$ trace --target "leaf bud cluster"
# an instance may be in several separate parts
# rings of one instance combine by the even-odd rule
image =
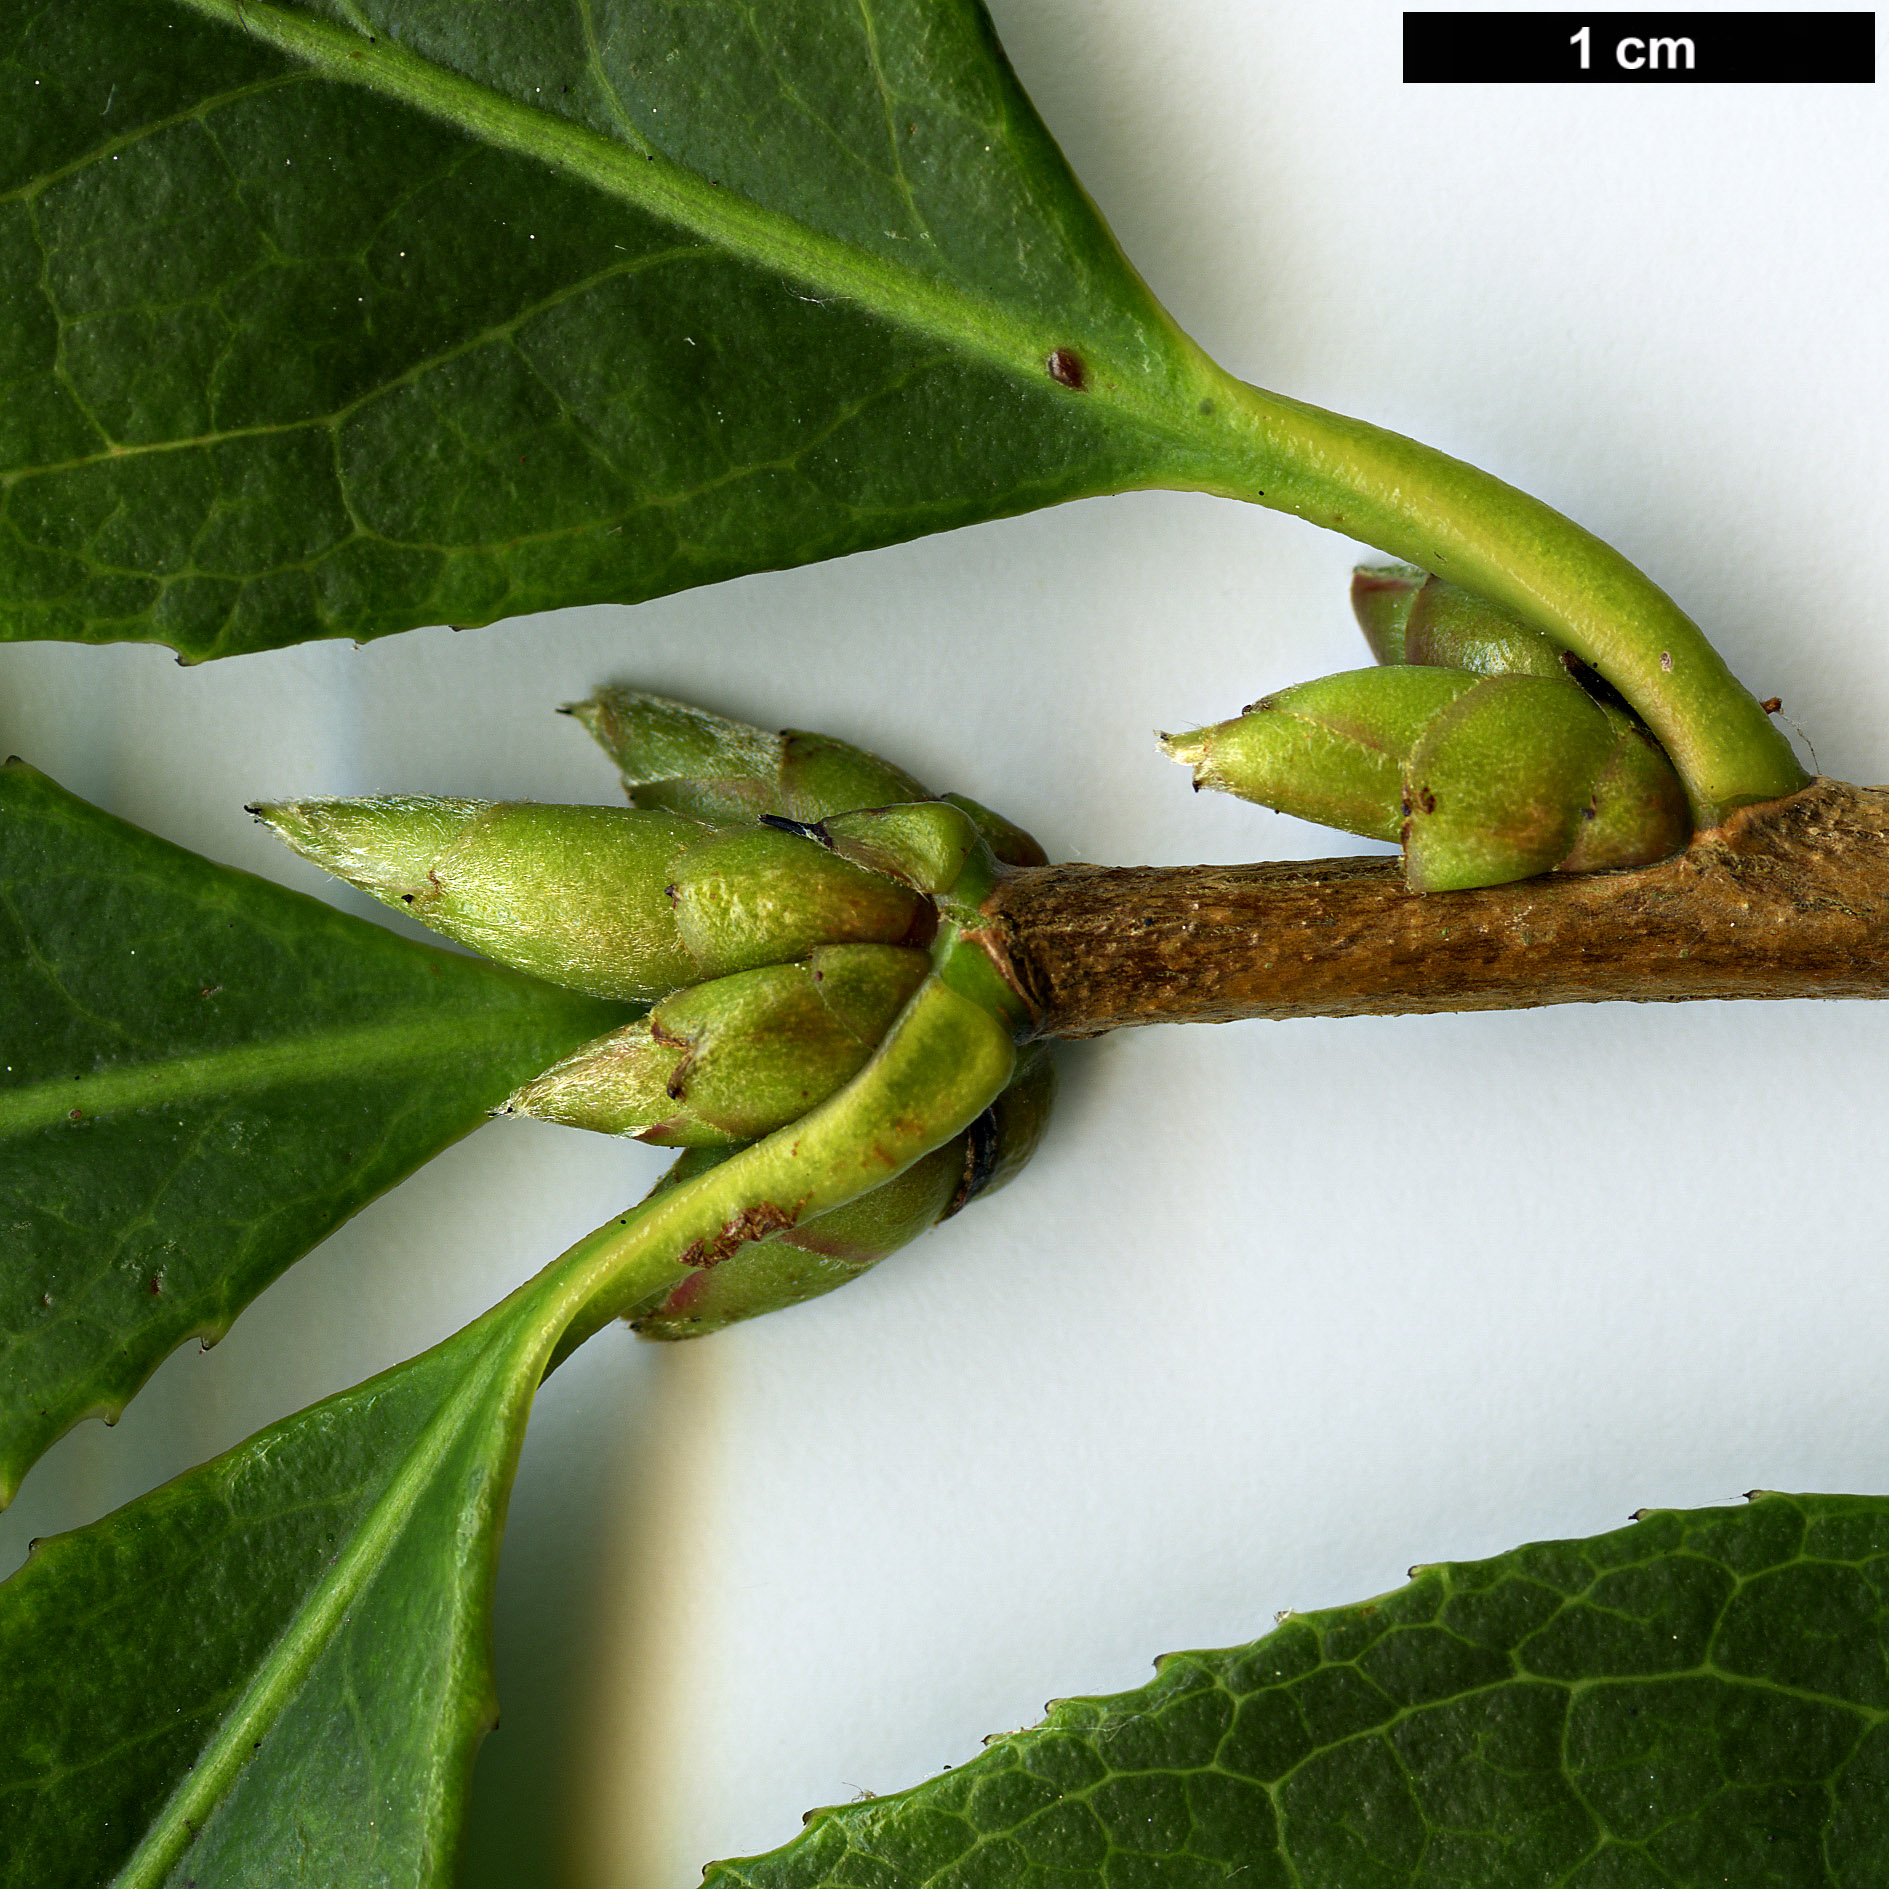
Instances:
[[[771,734],[656,695],[613,689],[569,710],[617,761],[631,805],[620,809],[401,796],[286,802],[252,809],[301,855],[438,931],[524,972],[601,997],[651,1006],[519,1087],[500,1110],[686,1150],[662,1185],[677,1184],[793,1123],[867,1074],[894,1024],[937,969],[962,979],[962,949],[953,942],[1001,866],[1044,862],[1031,836],[965,796],[933,796],[906,772],[851,744],[802,730]],[[833,1289],[1012,1176],[1039,1142],[1055,1086],[1047,1049],[1023,1052],[1007,1089],[968,1129],[845,1204],[743,1242],[728,1256],[696,1266],[661,1304],[636,1308],[638,1328],[653,1337],[689,1337]]]
[[[1434,577],[1401,569],[1360,571],[1353,583],[1353,608],[1381,666],[1328,677],[1264,696],[1237,719],[1163,740],[1169,755],[1194,769],[1195,781],[1325,825],[1401,844],[1412,890],[1432,892],[1499,884],[1550,871],[1586,871],[1651,863],[1683,848],[1692,833],[1684,788],[1663,751],[1616,695],[1549,638],[1500,609]]]

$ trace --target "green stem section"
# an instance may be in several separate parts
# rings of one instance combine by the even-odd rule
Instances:
[[[801,1119],[696,1177],[665,1190],[584,1238],[447,1345],[471,1351],[465,1370],[367,1521],[339,1554],[292,1629],[273,1649],[117,1879],[124,1889],[155,1889],[174,1869],[397,1542],[416,1498],[470,1422],[492,1421],[516,1440],[541,1377],[614,1316],[665,1295],[693,1267],[712,1264],[748,1240],[840,1204],[889,1179],[968,1126],[1002,1092],[1016,1061],[1010,1033],[985,1010],[932,977],[919,989],[868,1066],[844,1089]]]
[[[1624,556],[1544,503],[1454,458],[1399,435],[1249,386],[1202,360],[1217,389],[1202,406],[1214,433],[1194,477],[1173,482],[1286,511],[1404,558],[1510,610],[1579,655],[1618,689],[1661,740],[1686,786],[1696,823],[1710,829],[1738,806],[1776,800],[1809,781],[1783,736],[1689,617]]]
[[[746,1241],[831,1209],[891,1179],[973,1122],[1000,1095],[1016,1063],[1011,1033],[986,1010],[933,976],[920,988],[868,1065],[852,1082],[805,1117],[590,1234],[539,1276],[547,1295],[545,1326],[557,1330],[554,1364],[613,1318],[670,1290],[694,1266],[712,1264]]]

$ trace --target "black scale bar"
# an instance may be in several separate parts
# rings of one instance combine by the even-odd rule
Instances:
[[[1873,83],[1875,78],[1875,16],[1874,12],[1650,13],[1513,13],[1405,12],[1403,78],[1406,83],[1500,82],[1547,83]]]

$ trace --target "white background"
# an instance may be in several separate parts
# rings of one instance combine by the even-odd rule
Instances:
[[[502,1578],[499,1662],[508,1718],[481,1758],[469,1880],[686,1889],[702,1861],[788,1840],[807,1806],[905,1786],[1037,1716],[1048,1696],[1138,1685],[1161,1650],[1254,1638],[1274,1615],[1382,1591],[1412,1563],[1617,1526],[1639,1505],[1722,1503],[1755,1486],[1889,1491],[1889,1276],[1881,1231],[1889,1008],[1801,1003],[1228,1026],[1133,1033],[1070,1052],[1054,1135],[1026,1178],[838,1296],[706,1343],[663,1351],[606,1333],[547,1387],[526,1454]],[[1823,771],[1870,782],[1889,776],[1884,560],[1889,141],[1876,88],[1403,88],[1398,10],[1377,0],[998,0],[997,22],[1042,111],[1148,280],[1214,355],[1251,379],[1409,432],[1530,488],[1621,546],[1698,615],[1745,680],[1808,730]],[[179,668],[157,649],[0,649],[0,742],[108,808],[214,857],[319,890],[240,810],[258,795],[395,790],[608,800],[610,770],[554,707],[606,680],[636,681],[766,723],[828,728],[1009,811],[1062,858],[1163,863],[1351,850],[1348,842],[1189,788],[1151,737],[1364,658],[1343,603],[1353,546],[1249,507],[1159,493],[1099,502],[659,602]],[[0,1569],[36,1534],[85,1520],[297,1407],[435,1341],[646,1186],[661,1157],[562,1130],[493,1125],[361,1216],[260,1300],[215,1353],[180,1353],[112,1433],[88,1423],[48,1455],[0,1526]]]

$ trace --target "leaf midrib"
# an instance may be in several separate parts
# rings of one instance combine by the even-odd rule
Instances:
[[[0,1141],[19,1137],[72,1121],[75,1108],[86,1121],[128,1109],[188,1103],[280,1085],[317,1083],[380,1068],[462,1058],[469,1044],[497,1041],[519,1032],[518,1018],[458,1014],[430,1020],[308,1032],[280,1039],[182,1055],[81,1075],[56,1077],[0,1094]]]
[[[455,1390],[428,1421],[405,1458],[327,1573],[308,1593],[218,1729],[113,1882],[113,1889],[157,1888],[232,1787],[236,1776],[325,1650],[347,1607],[365,1591],[391,1550],[439,1466],[467,1425],[475,1420],[496,1375],[509,1365],[515,1373],[533,1352],[541,1362],[549,1334],[529,1326],[534,1290],[530,1288],[489,1315],[496,1323],[504,1313],[520,1320],[520,1332],[497,1331],[478,1351]]]
[[[325,1650],[349,1606],[368,1590],[443,1461],[468,1426],[488,1419],[500,1425],[516,1419],[552,1361],[553,1346],[610,1280],[628,1302],[672,1282],[681,1267],[663,1236],[679,1216],[687,1224],[689,1189],[621,1215],[587,1237],[445,1345],[464,1344],[483,1326],[489,1334],[467,1360],[456,1385],[427,1422],[332,1564],[301,1600],[289,1622],[112,1883],[112,1889],[156,1889],[197,1836]],[[499,1378],[496,1402],[482,1408]],[[632,1285],[639,1264],[650,1270]]]
[[[374,91],[499,148],[537,160],[645,213],[693,233],[724,251],[1053,388],[1046,361],[1055,349],[1076,344],[1098,366],[1100,342],[1063,324],[1036,323],[820,231],[714,184],[649,147],[621,143],[422,58],[390,40],[369,37],[261,0],[177,0],[179,4],[302,61],[330,79]],[[1197,446],[1190,400],[1162,399],[1159,379],[1117,362],[1106,391],[1110,411],[1155,434]],[[1148,339],[1160,339],[1190,382],[1218,386],[1223,378],[1145,289]],[[1100,390],[1092,374],[1090,393],[1067,392],[1071,400],[1094,400]]]

